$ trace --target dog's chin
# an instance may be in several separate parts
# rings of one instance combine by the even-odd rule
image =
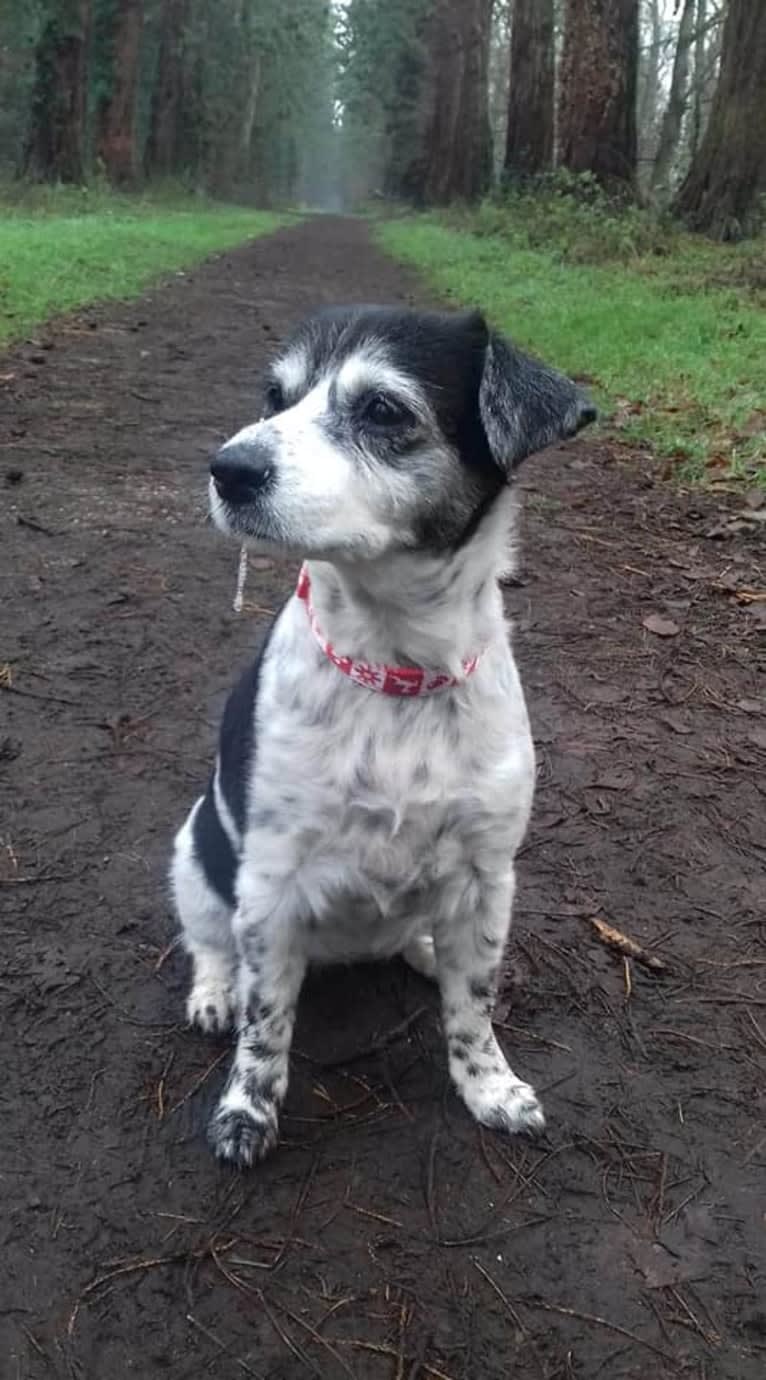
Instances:
[[[250,546],[267,547],[281,551],[289,549],[291,544],[285,541],[283,535],[269,519],[269,515],[261,510],[255,505],[233,506],[221,500],[211,486],[209,501],[209,515],[212,525],[220,532]]]

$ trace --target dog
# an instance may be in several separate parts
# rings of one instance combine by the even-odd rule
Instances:
[[[276,1145],[296,1006],[307,965],[401,956],[418,972],[438,982],[451,1079],[476,1120],[509,1133],[541,1130],[545,1118],[533,1088],[511,1071],[490,1024],[514,896],[514,856],[528,826],[536,763],[523,692],[509,644],[498,579],[508,568],[514,502],[510,482],[521,460],[591,423],[596,410],[575,384],[490,331],[480,312],[430,313],[373,306],[319,310],[298,329],[268,371],[262,420],[237,431],[210,463],[209,508],[216,528],[260,550],[304,561],[296,591],[277,615],[257,657],[226,702],[213,776],[175,838],[170,883],[193,973],[187,1018],[205,1032],[222,1032],[234,1021],[237,1043],[228,1079],[208,1128],[215,1155],[244,1169]]]

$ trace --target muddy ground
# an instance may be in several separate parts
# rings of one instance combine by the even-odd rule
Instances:
[[[766,973],[764,603],[741,594],[766,589],[763,525],[710,537],[740,500],[675,494],[644,457],[618,453],[591,437],[530,462],[525,471],[521,584],[507,592],[540,756],[534,823],[520,860],[521,885],[497,1027],[516,1068],[543,1092],[550,1128],[538,1144],[478,1130],[448,1088],[433,991],[399,963],[312,977],[301,1002],[281,1149],[260,1169],[241,1177],[214,1164],[204,1142],[204,1117],[223,1078],[227,1047],[184,1029],[185,962],[177,948],[163,879],[170,836],[206,777],[222,696],[296,571],[274,567],[251,576],[246,617],[230,613],[237,553],[203,526],[205,462],[214,444],[253,414],[254,381],[270,349],[296,317],[321,300],[426,301],[415,279],[378,255],[362,223],[318,219],[209,262],[122,308],[96,309],[52,326],[0,359],[2,631],[0,643],[0,895],[4,941],[0,1350],[8,1380],[119,1380],[124,1377],[405,1380],[755,1379],[766,1374]],[[665,967],[624,960],[600,941],[590,917],[616,924]]]

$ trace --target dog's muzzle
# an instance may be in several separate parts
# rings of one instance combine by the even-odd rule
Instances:
[[[210,465],[210,469],[217,493],[220,499],[231,506],[244,506],[261,497],[274,478],[274,459],[273,448],[265,439],[258,441],[231,441],[220,449]]]

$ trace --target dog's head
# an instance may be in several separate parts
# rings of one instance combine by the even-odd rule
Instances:
[[[271,366],[266,384],[264,418],[238,432],[220,450],[211,465],[210,504],[213,520],[223,531],[302,554],[349,560],[374,558],[393,550],[451,550],[466,541],[524,458],[560,439],[571,436],[595,418],[595,409],[569,379],[533,360],[490,331],[480,313],[442,314],[373,307],[349,307],[320,311],[301,326]]]

